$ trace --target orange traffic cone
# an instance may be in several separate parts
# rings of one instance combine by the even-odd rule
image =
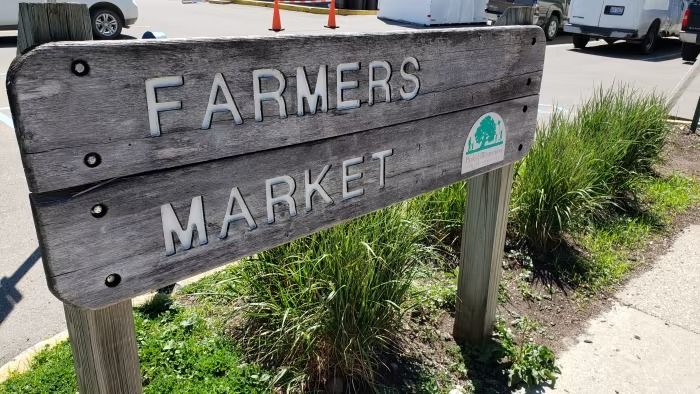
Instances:
[[[340,26],[337,26],[336,21],[336,13],[335,0],[330,0],[330,6],[328,20],[327,25],[324,27],[332,29],[336,29]]]
[[[272,27],[270,30],[277,32],[284,30],[281,25],[281,21],[279,9],[279,5],[278,0],[274,0],[273,13]]]

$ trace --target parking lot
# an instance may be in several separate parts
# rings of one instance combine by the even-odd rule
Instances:
[[[27,191],[11,126],[10,111],[4,84],[0,89],[0,179],[3,183],[0,201],[0,221],[7,224],[0,228],[0,237],[13,242],[5,242],[0,248],[0,278],[4,278],[0,290],[0,338],[12,338],[0,350],[0,365],[28,346],[56,333],[64,328],[62,306],[49,294],[44,282],[31,215],[26,197]],[[557,107],[566,110],[574,110],[578,102],[590,96],[598,86],[606,87],[617,83],[648,91],[669,93],[691,66],[680,59],[680,42],[675,39],[665,39],[656,54],[641,56],[634,45],[623,43],[608,45],[603,42],[594,42],[585,50],[575,50],[568,36],[562,36],[550,44],[547,49],[539,112],[542,121]],[[235,5],[218,5],[206,3],[182,4],[180,0],[139,0],[140,17],[136,25],[124,30],[124,39],[141,37],[145,31],[162,31],[170,38],[289,34],[350,34],[358,32],[385,31],[415,28],[406,25],[384,22],[373,16],[338,16],[339,31],[323,28],[327,16],[287,11],[282,11],[283,34],[268,31],[272,12],[269,8]],[[1,32],[0,37],[0,78],[4,79],[16,51],[16,32]],[[677,117],[691,118],[700,93],[700,79],[688,89],[673,112]],[[3,304],[5,297],[14,301]],[[8,291],[7,285],[10,281],[13,287]]]

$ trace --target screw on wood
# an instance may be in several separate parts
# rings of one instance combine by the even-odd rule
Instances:
[[[111,274],[106,277],[105,281],[105,285],[108,287],[115,287],[119,285],[121,281],[121,279],[120,275],[116,274]]]
[[[92,216],[96,218],[100,218],[104,216],[105,215],[107,211],[107,207],[105,205],[101,204],[96,204],[91,208],[91,212]]]
[[[96,153],[92,152],[87,154],[84,158],[84,162],[87,167],[94,168],[100,165],[101,163],[101,156]]]
[[[89,65],[85,61],[81,60],[76,60],[71,63],[71,69],[73,73],[77,76],[81,76],[81,77],[86,75],[89,73],[90,69]]]

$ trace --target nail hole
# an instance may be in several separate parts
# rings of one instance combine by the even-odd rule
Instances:
[[[121,281],[121,279],[120,275],[116,274],[111,274],[106,277],[105,281],[105,285],[108,287],[115,287],[119,285]]]
[[[84,163],[87,167],[91,168],[95,168],[101,164],[101,158],[99,154],[92,152],[93,153],[88,153],[84,158]]]
[[[71,63],[71,69],[73,73],[77,76],[84,76],[88,74],[90,70],[90,68],[86,61],[80,60],[76,60]]]
[[[518,151],[522,151],[523,147],[523,145],[521,144],[519,144],[518,149]]]
[[[91,209],[91,215],[96,218],[100,218],[104,216],[107,212],[107,208],[105,205],[101,204],[95,204]]]
[[[527,81],[527,83],[526,83],[528,86],[531,85],[532,82],[531,78],[528,78]]]
[[[532,40],[532,45],[535,45],[537,41],[536,37],[533,37]]]
[[[524,107],[523,105],[523,110],[521,111],[526,112],[527,112],[528,108],[528,107],[526,104]]]

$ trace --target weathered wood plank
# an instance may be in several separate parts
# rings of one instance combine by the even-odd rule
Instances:
[[[16,61],[9,72],[9,93],[30,189],[34,192],[50,191],[150,171],[206,161],[373,129],[535,94],[539,91],[545,46],[541,28],[529,27],[478,28],[325,36],[191,40],[169,40],[105,43],[62,43],[43,46]],[[253,70],[271,67],[283,73],[287,85],[283,95],[288,118],[280,120],[276,102],[263,102],[263,122],[254,121]],[[320,65],[327,65],[328,112],[310,115],[305,104],[305,116],[297,116],[297,67],[304,67],[313,93]],[[172,75],[183,76],[183,86],[158,89],[158,102],[182,101],[182,109],[160,113],[161,136],[151,136],[145,85],[147,79]],[[231,114],[215,113],[210,129],[203,129],[203,121],[216,73],[222,73],[244,124],[234,124]],[[383,89],[373,90],[377,101],[373,106],[368,106],[369,88],[368,63],[377,60],[388,62],[392,70],[390,81],[391,102],[384,102]],[[344,72],[344,81],[358,81],[358,88],[344,91],[344,100],[361,100],[361,108],[337,111],[336,66],[349,62],[360,62],[360,70]],[[400,89],[412,87],[400,74],[400,65],[409,55],[418,59],[420,70],[406,69],[420,78],[420,90],[414,100],[401,100]],[[70,64],[78,58],[90,66],[88,75],[80,77],[70,72]],[[84,160],[89,153],[99,153],[102,162],[93,169],[85,165]],[[263,82],[263,91],[275,90],[277,82]]]
[[[140,372],[132,307],[132,301],[128,300],[97,310],[88,310],[64,304],[67,326],[71,341],[72,352],[75,360],[76,372],[80,388],[80,393],[91,394],[95,393],[104,394],[137,394],[142,392]]]
[[[490,337],[494,323],[504,244],[505,240],[509,201],[513,176],[513,166],[512,164],[473,178],[468,181],[468,200],[465,209],[465,223],[463,227],[454,330],[453,334],[457,342],[479,344]]]
[[[70,338],[79,391],[84,394],[137,394],[142,392],[140,371],[131,301],[127,300],[100,310],[87,310],[64,303],[65,316]],[[18,52],[31,49],[36,46],[50,41],[65,40],[91,40],[92,36],[89,13],[86,5],[61,3],[51,4],[32,4],[20,3],[18,39]]]
[[[526,153],[533,139],[537,113],[538,96],[531,96],[374,130],[162,171],[119,179],[90,191],[73,195],[74,191],[34,194],[32,199],[50,289],[63,301],[95,309],[125,299],[247,255],[272,247],[417,195],[516,161]],[[499,113],[506,131],[501,160],[464,165],[465,147],[479,118],[492,113]],[[194,246],[187,251],[174,237],[177,252],[167,256],[163,227],[163,205],[171,205],[181,225],[186,228],[192,201],[201,196],[208,243],[198,246],[199,236],[190,237]],[[289,175],[295,182],[294,198],[297,215],[291,216],[287,204],[276,204],[272,223],[268,223],[266,180]],[[232,187],[238,188],[256,224],[252,231],[243,219],[232,223],[225,238],[219,239]],[[327,164],[331,166],[320,184],[334,203],[328,204],[319,193],[314,193],[312,210],[306,211],[305,194],[305,170],[310,170],[310,182],[317,178]],[[348,167],[347,174],[363,173],[360,179],[347,182],[347,193],[364,187],[363,195],[347,198],[343,195],[343,161],[362,157],[361,163]],[[380,187],[381,172],[380,161],[371,155],[388,150],[392,153],[385,158],[384,186]],[[120,275],[121,283],[114,287],[105,286],[105,278],[112,274]],[[91,208],[102,203],[102,217],[92,217]],[[284,194],[289,188],[285,184],[274,186],[274,195]],[[241,213],[241,202],[236,202],[233,213]],[[501,124],[496,116],[492,125]]]

